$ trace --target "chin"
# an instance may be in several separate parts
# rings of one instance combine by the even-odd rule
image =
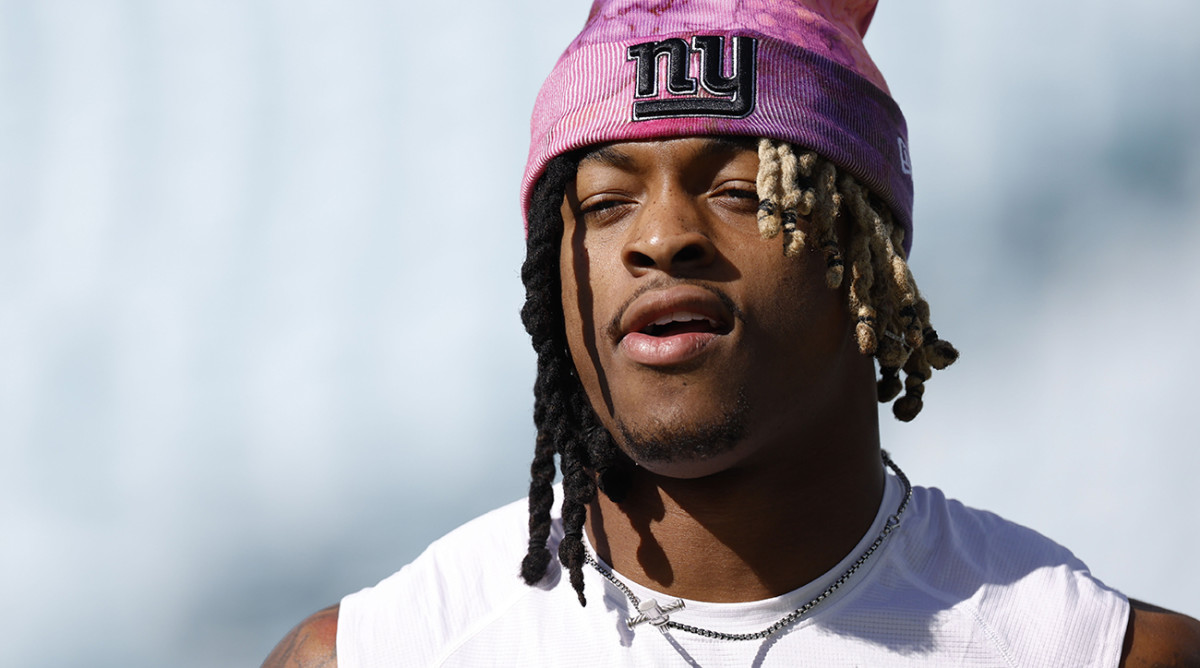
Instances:
[[[749,405],[743,392],[738,392],[735,398],[715,410],[700,410],[701,418],[693,418],[676,412],[669,418],[655,416],[635,421],[628,421],[617,417],[614,431],[621,448],[634,462],[652,472],[675,477],[700,477],[724,468],[721,462],[729,457],[745,439],[749,413]]]

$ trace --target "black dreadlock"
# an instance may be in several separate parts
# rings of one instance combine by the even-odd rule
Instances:
[[[587,505],[595,498],[597,484],[612,500],[621,501],[629,482],[615,444],[593,411],[576,374],[565,337],[558,255],[564,226],[560,210],[568,183],[574,178],[579,156],[570,153],[552,159],[536,186],[530,208],[526,259],[522,268],[522,279],[526,288],[526,301],[520,313],[537,355],[538,370],[535,385],[534,421],[537,433],[529,496],[529,548],[521,567],[521,576],[530,586],[544,578],[551,558],[547,547],[555,475],[554,456],[558,453],[563,476],[564,499],[562,508],[564,536],[559,546],[559,560],[567,569],[581,604],[585,604],[582,574],[584,551],[582,537]]]
[[[924,385],[933,370],[950,365],[959,355],[950,343],[939,338],[929,323],[929,307],[916,288],[902,249],[903,229],[893,224],[889,209],[850,176],[811,151],[801,151],[787,143],[764,139],[759,142],[760,165],[757,185],[760,199],[759,226],[764,239],[782,235],[785,254],[796,255],[804,247],[808,236],[798,223],[806,219],[827,264],[826,280],[830,288],[840,287],[845,264],[840,247],[846,251],[850,272],[849,309],[857,320],[856,335],[861,353],[874,356],[880,365],[879,402],[890,402],[901,391],[900,370],[906,373],[906,394],[892,406],[897,419],[909,422],[921,410]],[[520,314],[538,358],[533,419],[537,432],[529,495],[529,543],[520,576],[531,586],[545,577],[549,564],[550,510],[553,504],[554,458],[558,454],[563,478],[563,538],[557,552],[582,605],[586,603],[583,590],[584,549],[582,539],[587,505],[594,500],[598,489],[619,503],[629,487],[629,462],[600,422],[583,389],[571,359],[564,328],[559,251],[564,227],[561,212],[567,186],[574,177],[582,154],[575,151],[552,159],[535,187],[528,216],[527,255],[521,271],[527,298]],[[851,238],[839,245],[834,221],[846,212],[852,217]]]

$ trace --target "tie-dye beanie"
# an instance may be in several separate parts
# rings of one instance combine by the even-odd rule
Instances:
[[[531,123],[531,144],[522,187],[522,208],[527,217],[533,189],[549,159],[579,147],[608,142],[700,135],[741,135],[784,140],[819,153],[853,175],[891,208],[895,221],[905,229],[905,252],[911,249],[913,191],[905,121],[862,42],[878,0],[595,0],[584,28],[560,58],[537,96]]]

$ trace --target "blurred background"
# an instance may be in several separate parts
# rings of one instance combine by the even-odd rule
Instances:
[[[587,0],[424,2],[345,0],[0,0],[0,525],[1,665],[17,667],[257,665],[286,631],[304,616],[392,573],[439,535],[484,510],[524,495],[533,436],[530,414],[534,359],[518,319],[523,242],[517,195],[535,90],[587,14]],[[1200,617],[1200,581],[1189,569],[1200,549],[1194,479],[1200,468],[1194,392],[1200,363],[1200,64],[1200,4],[1185,0],[1140,2],[884,0],[866,41],[909,120],[917,189],[914,268],[941,334],[959,346],[963,359],[930,384],[925,412],[911,425],[884,419],[884,443],[912,479],[1035,528],[1073,549],[1102,580],[1132,595]]]

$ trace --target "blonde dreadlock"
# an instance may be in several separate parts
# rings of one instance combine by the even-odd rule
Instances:
[[[826,284],[831,288],[841,287],[845,265],[838,245],[836,220],[846,212],[852,220],[851,236],[846,251],[850,264],[849,309],[856,321],[855,336],[860,352],[877,358],[881,376],[877,385],[879,402],[890,402],[902,389],[898,371],[903,370],[905,395],[893,403],[893,414],[902,421],[911,421],[923,407],[924,384],[935,369],[940,370],[957,360],[958,352],[949,342],[939,339],[930,322],[930,308],[917,288],[903,251],[904,230],[893,222],[889,208],[878,201],[852,175],[839,173],[835,165],[811,151],[800,151],[786,142],[761,138],[757,147],[760,161],[757,184],[760,201],[758,216],[759,231],[766,240],[782,235],[785,255],[794,256],[803,251],[811,235],[826,261]],[[801,216],[812,221],[809,235],[797,225]]]

